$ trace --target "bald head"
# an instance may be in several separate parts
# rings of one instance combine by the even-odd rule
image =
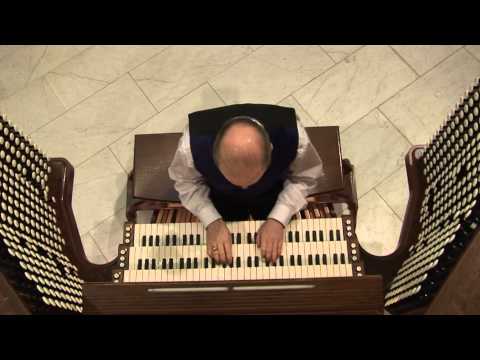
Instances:
[[[216,143],[215,155],[218,168],[227,180],[233,184],[240,187],[245,188],[254,184],[261,178],[268,167],[270,159],[271,145],[267,134],[261,125],[252,123],[251,121],[240,118],[228,124],[219,134]]]

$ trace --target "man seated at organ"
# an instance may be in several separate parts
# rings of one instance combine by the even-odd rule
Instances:
[[[306,197],[316,189],[320,179],[324,176],[322,162],[293,109],[274,105],[240,104],[205,110],[189,114],[189,121],[180,139],[173,161],[169,168],[169,175],[174,182],[183,206],[199,218],[206,230],[208,255],[220,263],[232,264],[232,247],[230,234],[225,221],[247,221],[251,215],[254,220],[266,220],[257,232],[257,245],[266,261],[274,264],[281,253],[285,227],[293,215],[306,206]]]

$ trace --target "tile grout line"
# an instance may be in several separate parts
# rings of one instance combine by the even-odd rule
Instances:
[[[463,48],[463,49],[476,60],[480,63],[480,58],[476,58],[478,57],[470,51],[465,45]]]
[[[91,238],[96,248],[96,249],[101,256],[102,256],[105,261],[106,264],[108,261],[107,257],[105,255],[98,244],[97,241],[90,232],[90,230],[85,234],[88,234]]]
[[[115,159],[120,167],[125,173],[126,176],[127,174],[127,181],[128,179],[128,171],[126,171],[119,160],[115,154],[109,146],[107,146],[106,149],[108,149]]]
[[[157,115],[160,111],[157,108],[153,103],[150,98],[146,95],[144,91],[134,78],[130,72],[129,70],[127,73],[128,75],[134,83],[135,85],[147,100],[152,106],[155,111],[157,111]]]
[[[224,104],[224,105],[228,105],[227,103],[210,83],[208,80],[207,83],[212,90],[219,98]]]
[[[95,46],[96,45],[91,45],[86,48],[82,50],[78,53],[67,59],[58,65],[41,76],[35,79],[30,81],[30,80],[25,83],[25,85],[18,89],[13,93],[4,98],[1,98],[0,101],[4,101],[9,98],[20,92],[22,90],[26,88],[33,82],[41,79],[45,77],[52,71],[53,71],[66,63],[72,59],[78,56],[89,49]],[[16,50],[11,54],[6,56],[10,56],[18,51],[24,49],[22,48]],[[23,47],[30,46],[36,46],[34,45],[26,45]],[[0,60],[5,58],[6,57],[2,57]],[[48,48],[48,45],[44,45],[47,46]]]
[[[390,210],[394,215],[402,224],[403,226],[403,219],[401,219],[399,215],[394,211],[388,203],[378,192],[375,188],[371,189],[376,193],[385,204]]]
[[[376,189],[376,187],[380,185],[389,178],[394,175],[395,172],[402,168],[403,165],[398,166],[395,170],[388,174],[383,178],[365,191],[364,193],[359,199],[364,196],[369,192]]]
[[[107,257],[98,244],[96,239],[91,232],[92,231],[98,227],[103,224],[109,219],[122,211],[125,211],[126,207],[124,207],[116,211],[111,215],[108,217],[104,219],[95,226],[91,228],[88,232],[96,244],[100,252],[105,258],[107,261],[108,262],[109,261]]]
[[[392,45],[387,45],[400,59],[400,60],[410,68],[416,76],[417,80],[421,75],[412,67],[414,66],[410,65]]]
[[[408,139],[406,135],[405,136],[401,130],[396,126],[392,120],[390,120],[388,116],[378,107],[377,106],[376,110],[385,117],[387,121],[391,124],[394,129],[399,132],[400,135],[407,141],[410,146],[413,146],[413,143]]]
[[[321,48],[323,52],[331,59],[334,64],[338,63],[333,59],[333,58],[321,45],[317,45],[319,48],[320,46],[320,50]]]

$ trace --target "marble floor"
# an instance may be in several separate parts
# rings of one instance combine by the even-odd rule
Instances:
[[[0,46],[0,111],[4,113],[51,157],[66,157],[74,166],[76,171],[73,201],[74,212],[88,258],[94,263],[102,263],[115,258],[125,214],[126,182],[127,173],[132,169],[134,134],[181,131],[186,124],[188,112],[242,102],[272,103],[294,107],[305,126],[336,125],[340,126],[343,155],[355,165],[359,207],[357,234],[363,247],[376,254],[386,254],[394,250],[398,239],[408,195],[403,157],[411,145],[426,142],[466,90],[480,74],[480,46],[362,46],[356,45],[262,46],[256,45],[212,46]]]

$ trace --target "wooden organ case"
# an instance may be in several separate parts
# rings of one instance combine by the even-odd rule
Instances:
[[[124,234],[117,259],[103,265],[91,264],[85,256],[71,206],[73,182],[73,168],[66,159],[57,158],[49,159],[3,116],[0,121],[0,314],[74,313],[101,314],[383,314],[385,309],[394,314],[465,314],[480,313],[480,243],[477,226],[480,219],[480,208],[477,201],[480,175],[479,85],[477,81],[427,146],[414,146],[405,157],[410,196],[398,246],[395,252],[387,256],[375,256],[362,249],[355,235],[357,205],[353,166],[346,160],[342,161],[343,189],[312,196],[307,207],[295,216],[285,230],[284,252],[276,264],[265,264],[256,250],[255,234],[262,222],[252,221],[228,223],[234,252],[234,263],[226,266],[215,264],[206,256],[204,229],[194,216],[177,204],[167,204],[155,213],[150,224],[124,223]],[[330,204],[339,200],[348,203],[348,214],[337,214]]]

